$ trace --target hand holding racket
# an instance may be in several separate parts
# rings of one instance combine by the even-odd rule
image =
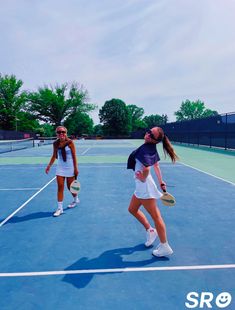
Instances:
[[[163,204],[163,205],[168,206],[174,206],[176,202],[174,196],[170,194],[166,191],[166,185],[165,183],[161,183],[161,187],[163,191],[163,194],[161,198],[160,198]]]

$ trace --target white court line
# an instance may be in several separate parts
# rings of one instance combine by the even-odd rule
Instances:
[[[24,203],[17,209],[4,220],[0,223],[0,227],[2,226],[8,221],[18,212],[24,207],[35,197],[44,189],[53,181],[54,181],[56,177],[53,178],[45,185],[37,192],[32,196]]]
[[[228,183],[234,186],[235,186],[235,183],[232,182],[222,178],[214,175],[210,173],[204,171],[200,169],[196,168],[192,166],[181,162],[182,165],[186,166],[198,171],[213,177]]]
[[[21,191],[34,190],[38,190],[41,188],[7,188],[3,189],[5,188],[0,188],[0,191]]]
[[[227,264],[223,265],[208,265],[186,266],[181,266],[159,267],[148,267],[128,268],[124,268],[102,269],[96,269],[74,270],[51,271],[33,272],[20,272],[4,273],[0,273],[0,277],[20,277],[43,276],[65,275],[78,274],[89,274],[106,273],[110,273],[133,272],[137,272],[160,271],[171,271],[194,270],[200,270],[223,269],[233,269],[235,268],[235,264]]]
[[[86,154],[91,148],[90,146],[89,148],[88,148],[83,152],[80,154],[82,155]]]

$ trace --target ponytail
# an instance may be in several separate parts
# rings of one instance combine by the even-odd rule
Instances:
[[[171,159],[174,164],[176,160],[179,159],[170,141],[166,135],[163,131],[162,128],[159,127],[159,138],[163,145],[163,149],[165,156],[168,155]]]
[[[165,156],[167,152],[168,155],[171,159],[174,164],[176,160],[179,159],[170,141],[166,135],[165,134],[162,141],[163,145],[163,149]]]

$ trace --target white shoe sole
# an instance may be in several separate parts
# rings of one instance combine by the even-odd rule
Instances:
[[[68,207],[69,208],[71,209],[76,207],[77,205],[78,204],[73,205],[69,204]]]
[[[145,243],[145,247],[147,247],[147,248],[153,245],[153,244],[158,236],[157,233],[155,237],[151,242],[147,242]]]
[[[153,256],[158,257],[165,257],[169,256],[173,254],[173,250],[163,253],[161,253],[159,254],[154,251],[152,253]]]
[[[68,205],[68,209],[69,207],[71,209],[76,207],[80,202],[80,200],[79,200],[74,204],[72,203]]]
[[[63,211],[59,213],[56,213],[56,212],[52,215],[55,217],[57,217],[61,215],[62,213],[63,215]]]
[[[147,248],[153,245],[153,244],[158,236],[156,229],[154,229],[155,233],[155,235],[154,239],[152,239],[151,243],[150,241],[146,241],[144,245],[146,246],[144,247],[148,247]]]

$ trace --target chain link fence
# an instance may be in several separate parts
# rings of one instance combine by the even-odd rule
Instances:
[[[227,149],[235,149],[235,112],[205,118],[186,121],[175,122],[166,124],[161,126],[172,142],[175,142],[192,145],[200,145],[212,147],[217,147]]]

